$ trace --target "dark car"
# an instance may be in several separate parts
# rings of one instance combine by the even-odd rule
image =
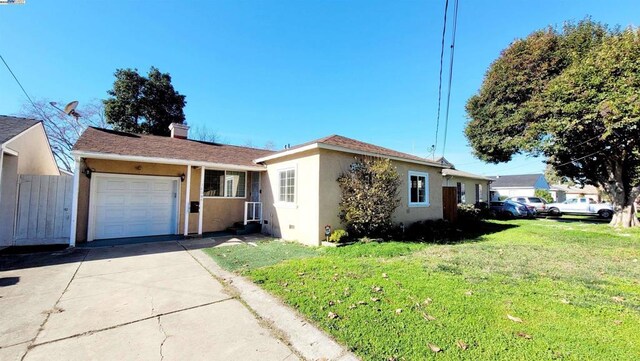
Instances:
[[[500,218],[535,218],[536,214],[536,210],[534,206],[528,206],[525,204],[509,200],[504,200],[506,201],[492,202],[490,204],[490,213],[494,216]]]

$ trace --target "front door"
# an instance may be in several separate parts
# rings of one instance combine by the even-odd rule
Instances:
[[[251,172],[250,177],[251,175],[251,186],[250,201],[253,202],[260,202],[260,172]]]

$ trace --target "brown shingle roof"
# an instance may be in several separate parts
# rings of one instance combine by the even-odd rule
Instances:
[[[323,144],[342,148],[347,151],[352,151],[355,153],[362,153],[371,154],[383,157],[390,157],[432,164],[436,166],[442,167],[442,165],[434,161],[424,158],[386,148],[339,135],[331,135],[326,137],[302,144],[274,153],[276,155],[307,146],[313,144]]]
[[[133,156],[155,158],[165,158],[190,161],[255,167],[254,159],[272,154],[274,152],[267,150],[206,142],[192,140],[150,135],[133,134],[98,128],[89,127],[80,137],[74,146],[73,151],[89,152],[127,156]]]
[[[39,122],[38,120],[19,117],[0,115],[0,145],[10,140],[19,134],[30,128]]]

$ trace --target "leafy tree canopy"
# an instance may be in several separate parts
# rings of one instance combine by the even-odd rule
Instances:
[[[185,119],[183,109],[186,103],[185,96],[176,91],[171,83],[171,76],[167,73],[161,73],[156,67],[151,67],[147,77],[140,75],[136,69],[117,69],[114,75],[116,79],[112,89],[108,91],[110,98],[104,100],[106,120],[114,129],[127,132],[150,134],[167,136],[171,133],[168,128],[171,123],[183,123]]]
[[[611,197],[616,213],[612,221],[613,225],[630,226],[639,225],[633,210],[633,201],[640,191],[640,32],[637,28],[613,29],[587,19],[575,24],[567,24],[561,30],[550,28],[534,32],[524,39],[513,42],[488,69],[480,91],[468,100],[466,108],[470,119],[466,126],[465,133],[476,155],[486,161],[496,163],[509,161],[514,154],[523,153],[545,156],[557,174],[584,184],[601,186]]]

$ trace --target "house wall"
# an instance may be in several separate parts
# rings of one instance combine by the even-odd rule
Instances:
[[[320,192],[319,187],[319,150],[315,149],[309,151],[278,159],[267,162],[267,171],[261,180],[263,211],[263,219],[267,223],[263,222],[263,232],[286,240],[297,241],[310,245],[319,245],[317,235],[319,231],[318,221]],[[277,201],[279,185],[279,171],[288,168],[296,169],[295,187],[296,187],[294,204],[283,204]]]
[[[399,161],[392,161],[398,172],[401,182],[399,189],[400,202],[393,214],[393,223],[403,223],[407,225],[424,219],[439,219],[443,218],[442,203],[442,182],[441,169],[424,165]],[[350,165],[356,161],[356,155],[329,150],[322,149],[320,160],[320,190],[321,188],[319,223],[318,225],[319,231],[315,236],[317,242],[324,239],[324,225],[330,225],[333,230],[346,227],[339,221],[338,208],[341,197],[341,192],[337,180],[340,175],[349,171]],[[409,207],[409,190],[408,171],[427,172],[429,180],[428,195],[429,206],[423,207]]]
[[[39,124],[22,133],[11,140],[5,143],[6,147],[19,153],[18,166],[17,174],[42,175],[60,175],[58,167],[52,154],[50,148],[43,126]]]
[[[447,186],[456,187],[458,182],[465,184],[465,198],[463,203],[470,204],[476,204],[476,192],[475,185],[479,183],[482,187],[480,197],[480,201],[484,202],[488,202],[490,199],[489,193],[490,191],[490,185],[489,181],[484,180],[480,179],[474,179],[462,177],[452,176],[443,176],[443,186]]]
[[[13,245],[13,236],[15,219],[18,178],[18,170],[19,157],[0,152],[0,239],[0,247]]]
[[[214,198],[205,198],[203,208],[203,232],[210,232],[223,230],[244,219],[244,202],[248,200],[249,195],[250,173],[248,171],[246,180],[247,186],[246,198],[236,199]],[[119,161],[99,159],[85,159],[85,165],[95,172],[136,175],[146,175],[178,177],[183,174],[187,175],[187,166],[137,162]],[[81,174],[79,182],[77,225],[77,242],[86,242],[87,238],[89,207],[90,179]],[[199,201],[201,174],[201,169],[194,169],[192,166],[189,201]],[[184,228],[184,220],[186,185],[186,180],[180,184],[180,190],[178,220],[178,233],[182,235]],[[188,229],[189,233],[198,233],[199,213],[189,213]]]
[[[541,175],[538,179],[534,185],[534,189],[542,189],[549,190],[550,188],[550,186],[543,175]]]
[[[497,198],[502,197],[525,196],[534,196],[535,190],[534,188],[492,188],[491,190],[495,192],[496,192]]]
[[[302,153],[267,162],[267,174],[262,180],[262,197],[264,208],[263,216],[267,224],[263,225],[263,232],[288,240],[294,240],[306,244],[316,246],[324,239],[324,225],[330,225],[332,229],[345,228],[338,218],[338,210],[341,194],[337,179],[340,175],[349,170],[350,165],[355,161],[356,155],[323,149],[314,149]],[[402,222],[408,225],[419,220],[442,218],[442,178],[439,168],[397,161],[393,161],[402,181],[399,192],[400,204],[393,215],[393,221],[397,223]],[[408,174],[409,170],[429,173],[429,207],[408,207]],[[296,167],[296,202],[295,206],[282,205],[274,201],[278,196],[278,171],[291,167]]]

